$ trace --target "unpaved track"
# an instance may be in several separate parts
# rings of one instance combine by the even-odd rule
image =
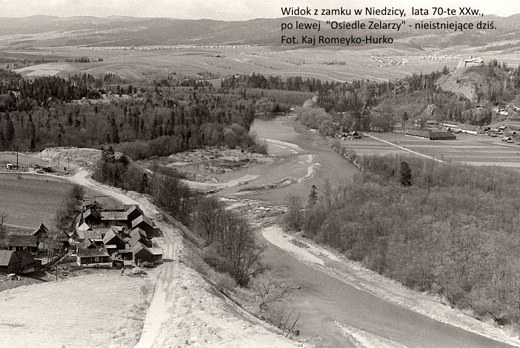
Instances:
[[[393,143],[379,138],[374,136],[367,133],[361,133],[365,136],[366,136],[375,140],[386,144],[397,148],[404,151],[408,152],[416,156],[417,156],[429,159],[443,164],[448,164],[444,161],[431,156],[426,155],[416,151],[411,150],[403,146],[398,145]]]
[[[180,232],[174,227],[162,220],[158,211],[144,196],[133,193],[126,193],[118,189],[101,184],[90,179],[87,171],[81,170],[69,180],[120,200],[126,204],[140,204],[145,214],[155,217],[157,226],[162,230],[163,237],[154,239],[163,249],[164,264],[155,269],[157,280],[153,297],[146,316],[140,339],[136,348],[189,346],[206,347],[296,347],[301,345],[266,329],[258,319],[243,311],[216,291],[196,272],[188,267],[181,261],[183,240]]]

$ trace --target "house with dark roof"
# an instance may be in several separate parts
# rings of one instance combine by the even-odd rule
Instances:
[[[48,237],[50,233],[49,229],[42,223],[41,223],[39,227],[35,229],[32,233],[32,235],[37,237],[40,242],[43,239]]]
[[[137,243],[130,249],[134,255],[134,262],[139,266],[154,266],[162,263],[162,250],[159,248],[151,248],[147,247],[141,243]]]
[[[143,211],[140,209],[138,205],[132,204],[134,205],[124,205],[125,212],[127,216],[127,220],[130,222],[143,215]]]
[[[86,223],[91,226],[99,223],[100,219],[100,215],[97,210],[89,208],[82,213],[81,222]]]
[[[132,265],[134,258],[133,252],[131,250],[125,249],[123,250],[118,250],[115,256],[118,259],[124,261],[124,265]]]
[[[0,250],[0,273],[17,273],[20,267],[20,261],[16,255],[14,251],[8,250]]]
[[[91,240],[89,239],[85,239],[85,240],[80,242],[76,244],[76,251],[78,251],[82,249],[95,249],[99,248],[98,245]]]
[[[93,200],[85,200],[82,204],[82,211],[85,212],[85,211],[90,209],[94,210],[98,210],[101,209],[101,205],[97,201]]]
[[[82,233],[84,237],[83,241],[89,241],[90,243],[99,247],[103,247],[103,238],[105,235],[110,229],[108,228],[98,228],[94,229],[88,230]]]
[[[150,239],[147,236],[146,232],[140,228],[138,227],[130,231],[130,237],[128,241],[129,246],[131,247],[138,243],[141,243],[148,247],[152,247],[152,243]]]
[[[41,267],[41,260],[35,260],[31,254],[28,250],[24,250],[20,251],[16,251],[15,254],[19,261],[19,269],[17,273],[22,273],[33,272],[40,269]]]
[[[70,235],[70,237],[77,241],[81,241],[85,240],[86,236],[85,237],[86,232],[91,231],[92,231],[92,228],[86,223],[84,222],[75,228],[75,229]]]
[[[112,261],[105,248],[100,249],[96,248],[90,248],[88,249],[79,249],[76,254],[77,261],[78,265],[83,266],[107,266],[111,267]]]
[[[139,228],[145,232],[149,239],[157,236],[159,236],[159,232],[154,223],[152,220],[143,215],[139,217],[132,221],[131,226],[132,230],[136,228]]]
[[[125,211],[121,211],[111,210],[109,211],[101,211],[100,214],[100,222],[104,224],[105,226],[116,225],[129,225],[130,223],[128,220],[127,215]]]
[[[105,247],[106,247],[110,246],[108,245],[115,246],[117,250],[124,249],[125,249],[126,244],[125,242],[114,230],[110,229],[103,238],[103,243]]]
[[[6,238],[6,243],[7,249],[13,251],[17,251],[28,250],[32,254],[36,256],[38,253],[38,247],[40,243],[37,237],[33,235],[27,235],[9,234]]]

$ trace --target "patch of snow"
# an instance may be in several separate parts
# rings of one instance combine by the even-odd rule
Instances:
[[[283,148],[293,150],[291,151],[295,153],[299,152],[303,152],[302,148],[295,144],[278,140],[266,138],[267,139],[264,139],[266,143],[278,146]]]
[[[292,238],[283,232],[282,228],[276,225],[274,225],[262,229],[262,234],[266,240],[275,245],[287,251],[296,257],[296,258],[305,263],[316,264],[322,266],[326,266],[324,261],[307,250],[297,246],[291,242]]]
[[[399,343],[383,337],[374,334],[367,331],[350,326],[345,324],[341,324],[336,321],[335,320],[335,324],[340,328],[344,335],[348,337],[355,345],[359,347],[370,348],[379,348],[383,347],[394,348],[403,348],[407,347]]]

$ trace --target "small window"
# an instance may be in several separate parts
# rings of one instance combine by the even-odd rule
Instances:
[[[95,262],[99,262],[99,257],[95,257]]]

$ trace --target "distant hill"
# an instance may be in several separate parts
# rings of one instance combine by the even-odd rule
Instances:
[[[190,20],[163,18],[139,18],[114,16],[105,18],[91,17],[71,17],[34,16],[25,18],[0,18],[0,45],[12,48],[65,46],[133,46],[193,44],[202,45],[249,44],[280,46],[280,26],[283,21],[312,21],[311,19],[294,17],[289,18],[259,19],[244,21]],[[517,51],[520,47],[520,39],[517,34],[520,29],[520,14],[507,17],[485,16],[477,20],[493,21],[497,29],[491,30],[479,30],[460,32],[447,31],[413,30],[414,20],[407,20],[407,25],[394,35],[388,31],[360,30],[331,31],[322,29],[320,35],[333,36],[365,35],[366,33],[391,35],[404,44],[419,48],[428,47],[443,48],[460,45],[478,46],[485,50],[508,50]],[[451,17],[450,21],[476,21],[476,19]]]

